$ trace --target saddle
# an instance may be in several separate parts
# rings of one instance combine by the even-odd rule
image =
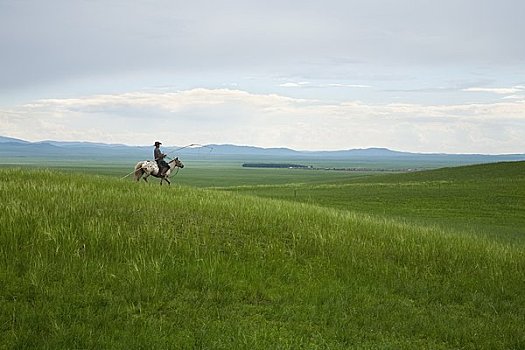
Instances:
[[[160,176],[162,175],[160,174],[165,174],[170,167],[168,163],[163,160],[158,160],[157,163],[159,169],[158,174]]]

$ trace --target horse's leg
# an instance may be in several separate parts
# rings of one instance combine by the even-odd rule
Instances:
[[[140,162],[136,164],[134,172],[134,176],[136,181],[138,182],[144,173],[144,171],[142,168],[143,162]]]
[[[143,177],[143,180],[147,183],[148,182],[147,179],[149,176],[150,175],[147,175]]]
[[[169,184],[167,185],[171,185],[171,183],[168,178],[165,178],[165,181]]]
[[[141,177],[143,176],[144,172],[142,169],[140,169],[135,172],[135,179],[137,182],[140,181]]]

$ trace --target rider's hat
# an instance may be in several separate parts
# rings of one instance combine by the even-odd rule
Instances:
[[[154,145],[157,146],[163,144],[161,142],[157,141],[156,141]]]

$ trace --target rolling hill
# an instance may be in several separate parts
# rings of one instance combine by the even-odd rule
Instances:
[[[457,229],[471,231],[504,240],[518,240],[525,243],[525,162],[501,162],[406,173],[369,176],[356,176],[319,183],[229,186],[223,187],[224,190],[267,198],[280,199],[296,202],[307,203],[333,208],[392,218],[423,225],[437,225],[443,229]]]
[[[517,349],[525,347],[525,251],[523,247],[471,233],[440,230],[349,211],[185,186],[160,187],[117,180],[113,178],[4,168],[0,173],[0,332],[1,344],[8,348],[97,348],[130,347],[136,348],[293,349],[301,348],[332,349],[364,348],[443,349]]]

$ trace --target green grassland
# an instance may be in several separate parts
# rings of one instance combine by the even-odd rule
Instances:
[[[231,167],[187,167],[175,176],[171,187],[131,182],[117,166],[103,177],[79,172],[20,168],[0,170],[0,348],[95,348],[266,349],[517,349],[525,348],[525,250],[520,240],[499,239],[497,234],[480,234],[474,229],[462,230],[460,220],[491,232],[501,226],[508,235],[521,235],[523,228],[523,163],[438,170],[430,172],[363,177],[342,173],[260,169],[242,174]],[[448,217],[452,227],[444,228]],[[209,185],[220,189],[194,187]]]
[[[213,187],[255,185],[281,185],[293,183],[322,183],[347,179],[351,177],[360,177],[383,173],[366,171],[351,172],[316,170],[286,169],[272,169],[242,168],[242,161],[207,161],[183,160],[185,168],[171,176],[172,180],[179,184],[197,187]],[[79,173],[110,176],[127,180],[132,180],[132,174],[136,161],[106,163],[94,161],[85,162],[72,161],[37,162],[33,164],[0,164],[0,168],[44,169],[57,170],[70,173]],[[152,184],[158,183],[159,179],[151,179]]]
[[[475,165],[465,167],[437,169],[431,171],[375,176],[348,177],[344,179],[333,179],[321,184],[310,183],[262,186],[232,186],[224,189],[241,193],[313,204],[396,219],[406,222],[423,225],[436,225],[443,229],[461,230],[487,234],[499,239],[525,241],[525,162],[499,163]]]

